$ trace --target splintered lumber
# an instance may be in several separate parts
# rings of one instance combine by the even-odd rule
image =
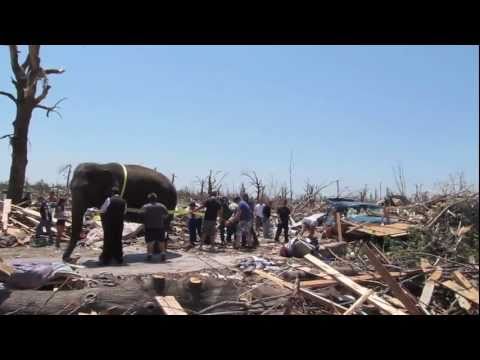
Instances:
[[[165,314],[166,315],[187,315],[187,314],[182,307],[175,298],[174,296],[156,296],[155,299]]]
[[[373,243],[370,243],[369,246],[370,250],[372,250],[378,256],[379,256],[384,263],[387,264],[391,265],[391,264],[390,260],[386,257],[384,253],[377,248]]]
[[[34,230],[30,227],[13,218],[10,218],[10,221],[14,224],[18,226],[24,230],[28,232],[34,232]]]
[[[355,292],[361,296],[370,290],[356,283],[351,279],[330,266],[314,256],[310,254],[308,254],[303,257],[311,262],[322,270],[336,279],[341,283]],[[369,296],[367,301],[371,303],[376,306],[380,310],[392,315],[406,315],[404,312],[395,308],[386,301],[381,298],[375,294]]]
[[[476,290],[469,280],[459,271],[454,271],[453,274],[454,279],[461,285],[468,290],[472,290],[472,291],[477,293],[477,298],[478,296],[478,290]]]
[[[347,308],[334,302],[330,300],[307,289],[304,289],[300,287],[299,291],[304,295],[312,300],[316,301],[315,300],[332,307],[337,310],[345,312]],[[269,280],[282,287],[284,287],[293,291],[295,289],[295,285],[285,281],[281,279],[262,270],[257,269],[253,272],[264,278]]]
[[[357,308],[361,306],[369,297],[369,296],[373,294],[374,291],[370,289],[369,291],[368,291],[357,300],[343,315],[350,315],[355,312]]]
[[[430,276],[425,283],[420,299],[420,301],[421,305],[428,306],[430,303],[433,293],[435,285],[436,280],[437,281],[441,278],[442,274],[442,269],[441,267],[437,267],[436,269]]]
[[[343,219],[342,218],[342,222],[346,224],[354,227],[356,229],[349,229],[349,230],[363,233],[369,235],[379,237],[389,236],[392,237],[398,237],[408,235],[408,230],[411,226],[410,224],[402,223],[387,224],[383,225],[375,224],[367,224],[369,223],[360,224]]]
[[[363,250],[369,259],[371,264],[375,267],[376,271],[381,275],[382,279],[386,282],[390,289],[397,298],[403,303],[405,307],[411,314],[418,315],[423,314],[417,307],[416,303],[413,298],[406,293],[394,279],[387,270],[367,244],[363,245]]]
[[[340,213],[338,212],[337,211],[335,215],[336,217],[337,233],[338,241],[341,242],[343,241],[342,229],[341,222]]]
[[[301,281],[300,285],[303,287],[313,289],[327,287],[335,284],[339,282],[330,276],[324,279],[312,280]],[[363,282],[372,280],[381,279],[381,275],[374,273],[376,274],[363,274],[350,277],[353,281],[359,282]],[[405,272],[391,272],[390,275],[395,278],[396,278],[410,274]]]
[[[273,282],[278,285],[286,288],[292,290],[296,287],[292,284],[266,272],[262,270],[256,269],[253,272],[258,275]]]
[[[2,220],[3,230],[4,231],[6,231],[8,227],[8,221],[9,215],[11,208],[11,199],[5,199],[3,202]]]
[[[468,312],[469,311],[471,310],[472,306],[470,302],[458,294],[455,294],[455,298],[456,298],[460,307]]]
[[[441,285],[453,291],[468,300],[476,304],[477,305],[479,305],[479,295],[478,291],[475,291],[475,289],[467,289],[455,282],[451,280],[448,280],[441,283]]]

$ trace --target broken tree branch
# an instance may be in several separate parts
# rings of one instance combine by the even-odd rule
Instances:
[[[3,95],[7,97],[12,100],[15,104],[17,104],[17,100],[14,96],[13,94],[7,92],[1,91],[0,90],[0,95]]]
[[[57,105],[61,102],[67,99],[68,98],[63,98],[58,101],[52,106],[48,107],[50,106],[41,105],[39,104],[35,105],[35,108],[38,108],[46,110],[47,112],[46,116],[49,117],[50,112],[56,113],[61,119],[62,117],[61,113],[56,110],[61,108]]]
[[[25,79],[25,73],[18,63],[18,53],[19,53],[17,45],[9,45],[11,67],[17,81],[17,82],[21,81]]]
[[[65,71],[65,69],[61,68],[59,69],[48,69],[44,70],[44,72],[46,75],[55,74],[63,74]]]

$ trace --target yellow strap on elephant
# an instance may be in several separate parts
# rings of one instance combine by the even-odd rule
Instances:
[[[128,175],[126,167],[122,164],[119,165],[122,167],[124,175],[124,179],[121,191],[120,197],[122,197],[123,199],[125,191],[128,177]]]

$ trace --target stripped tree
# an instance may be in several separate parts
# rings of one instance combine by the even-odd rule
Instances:
[[[251,186],[255,189],[256,195],[256,200],[257,202],[264,196],[265,186],[262,181],[258,176],[255,171],[251,171],[250,173],[248,172],[244,172],[240,175],[247,177],[250,185]]]
[[[222,171],[216,171],[214,174],[213,170],[210,170],[208,175],[206,179],[207,181],[207,191],[209,194],[214,191],[220,191],[222,184],[223,179],[227,176],[227,173],[223,173]]]
[[[203,197],[204,193],[205,186],[206,182],[206,180],[205,178],[201,178],[197,176],[196,178],[196,182],[200,187],[200,194],[199,192],[200,197]]]
[[[60,100],[52,106],[43,105],[42,101],[46,98],[51,87],[49,84],[49,75],[57,74],[61,74],[65,71],[62,69],[45,69],[41,67],[39,54],[40,52],[40,45],[28,45],[28,53],[23,61],[20,65],[18,56],[19,52],[17,45],[9,45],[10,59],[11,66],[14,76],[11,80],[16,90],[16,96],[8,92],[0,91],[0,95],[4,95],[14,102],[16,109],[16,115],[13,124],[13,134],[9,135],[10,141],[12,148],[12,160],[10,172],[8,192],[7,196],[15,203],[21,200],[25,181],[26,169],[28,161],[27,155],[28,133],[33,110],[38,108],[46,111],[47,118],[53,112],[60,116],[57,110],[59,103],[65,99]],[[42,91],[37,96],[37,90],[39,83]]]
[[[399,194],[403,196],[406,196],[407,187],[406,183],[405,174],[403,166],[399,163],[397,166],[397,168],[393,167],[393,170],[394,178]]]

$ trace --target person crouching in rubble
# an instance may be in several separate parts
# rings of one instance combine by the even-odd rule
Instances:
[[[144,214],[145,239],[147,246],[147,261],[151,261],[156,244],[159,245],[161,261],[165,261],[166,257],[166,250],[165,223],[168,216],[168,209],[161,203],[156,201],[158,197],[156,193],[150,193],[147,198],[149,202],[142,207]]]
[[[127,211],[126,202],[121,198],[119,189],[115,187],[111,191],[109,195],[100,209],[101,216],[104,235],[103,251],[99,258],[100,265],[109,265],[113,259],[119,264],[123,264],[122,236],[124,224],[124,216]]]
[[[280,256],[286,257],[290,257],[303,258],[306,254],[310,254],[318,255],[319,245],[317,239],[302,239],[294,238],[290,240],[280,248]]]
[[[50,241],[52,238],[52,234],[51,230],[52,222],[52,218],[51,209],[48,203],[43,196],[39,196],[39,200],[41,204],[40,209],[40,214],[41,216],[40,221],[36,228],[36,238],[38,238],[42,235],[43,231],[44,226],[45,227],[47,235],[48,235]]]
[[[55,244],[56,248],[60,248],[60,244],[62,237],[65,232],[66,213],[65,208],[66,199],[64,198],[60,198],[55,208],[56,225],[57,231],[57,236]]]
[[[238,222],[235,237],[233,248],[237,249],[240,247],[242,236],[245,236],[247,245],[248,246],[253,248],[254,246],[252,235],[253,221],[253,214],[252,210],[248,204],[245,200],[241,200],[240,197],[236,197],[233,201],[239,205],[237,209],[234,216],[227,222],[227,226]]]
[[[200,216],[196,215],[194,211],[196,207],[196,203],[193,201],[189,204],[188,217],[188,225],[189,235],[190,247],[194,247],[197,240],[197,233],[200,238],[201,236],[201,231],[202,219]]]
[[[300,235],[307,233],[307,238],[312,239],[316,238],[315,237],[316,228],[318,224],[317,220],[314,220],[309,218],[305,218],[302,222],[302,229]]]

